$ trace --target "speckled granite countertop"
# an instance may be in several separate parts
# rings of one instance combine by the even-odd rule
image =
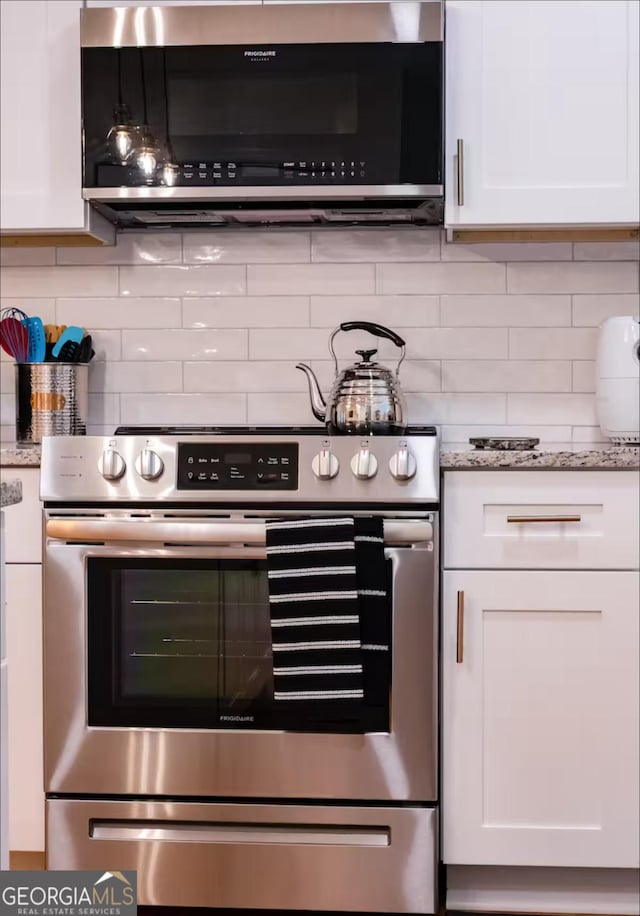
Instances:
[[[640,448],[633,446],[624,447],[608,446],[593,447],[589,449],[576,446],[548,446],[540,445],[535,450],[519,451],[495,451],[458,448],[452,446],[441,451],[441,470],[503,469],[638,469],[640,465]]]
[[[0,481],[0,508],[4,509],[9,506],[22,502],[22,483],[18,480]]]
[[[39,467],[41,458],[41,450],[38,446],[26,448],[18,448],[14,446],[3,446],[0,450],[0,466],[7,467]]]
[[[577,445],[542,445],[531,451],[500,451],[478,450],[468,447],[453,445],[443,447],[441,451],[441,470],[472,469],[529,469],[536,468],[559,469],[640,469],[640,448],[635,446],[621,447],[602,445],[588,449]],[[0,448],[0,465],[4,467],[38,467],[40,463],[40,447],[20,448],[8,446]]]

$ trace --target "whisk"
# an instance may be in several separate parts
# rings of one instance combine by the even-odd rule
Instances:
[[[0,311],[0,346],[19,363],[24,363],[28,360],[29,338],[28,332],[23,322],[28,316],[21,309],[11,307]]]

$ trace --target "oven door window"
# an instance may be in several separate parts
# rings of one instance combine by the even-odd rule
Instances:
[[[363,733],[389,730],[389,690],[377,691],[376,705],[337,702],[315,705],[307,702],[296,708],[274,701],[273,669],[266,561],[259,559],[167,559],[87,558],[88,635],[88,725],[119,727],[224,728]]]

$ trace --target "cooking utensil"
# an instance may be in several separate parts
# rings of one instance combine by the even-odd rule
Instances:
[[[398,378],[400,366],[405,356],[406,347],[405,342],[397,333],[376,323],[355,321],[343,323],[332,332],[329,341],[329,350],[335,363],[335,380],[326,403],[313,370],[306,363],[299,363],[296,367],[305,373],[307,377],[313,414],[318,419],[327,423],[329,432],[361,435],[403,433],[407,425],[407,413],[406,404]],[[334,339],[340,331],[347,332],[354,330],[364,330],[376,337],[388,339],[401,349],[401,356],[394,371],[372,360],[377,351],[373,349],[355,351],[363,358],[339,373],[338,362],[333,345]]]
[[[63,332],[58,339],[53,348],[52,353],[53,358],[57,360],[61,359],[60,353],[67,342],[74,342],[77,346],[81,342],[84,335],[84,332],[82,328],[75,326],[68,326]],[[72,355],[70,348],[68,348],[66,353]]]
[[[530,437],[473,437],[468,440],[477,450],[530,450],[535,448],[540,442],[540,438]]]
[[[2,318],[0,322],[0,344],[4,350],[18,362],[23,363],[27,361],[29,345],[29,337],[27,329],[19,318],[11,316],[7,316]]]
[[[40,317],[30,317],[23,320],[23,324],[27,328],[28,336],[28,363],[34,363],[44,362],[46,354],[46,344],[44,327]]]
[[[82,363],[88,363],[96,353],[92,348],[92,335],[85,335],[75,354],[75,362]]]

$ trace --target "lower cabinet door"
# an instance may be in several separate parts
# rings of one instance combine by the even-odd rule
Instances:
[[[443,578],[443,702],[442,781],[443,857],[446,864],[590,867],[639,867],[639,596],[637,572],[532,572],[448,571]]]
[[[12,851],[44,851],[43,728],[42,675],[42,567],[38,564],[7,564],[5,568],[7,657],[9,666],[8,689],[8,733],[9,829],[9,846]],[[65,658],[60,658],[59,663],[65,665]]]

